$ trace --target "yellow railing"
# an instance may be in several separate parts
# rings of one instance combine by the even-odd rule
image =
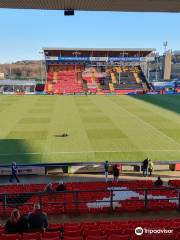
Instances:
[[[114,93],[114,87],[112,83],[109,83],[109,87],[112,93],[113,91]]]

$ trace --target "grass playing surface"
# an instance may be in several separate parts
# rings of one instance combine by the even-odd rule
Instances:
[[[157,95],[151,96],[146,95],[144,96],[0,96],[0,163],[9,163],[13,161],[20,163],[57,162],[86,161],[101,161],[108,160],[133,161],[142,160],[147,156],[155,160],[180,160],[180,96],[176,95]],[[65,138],[57,137],[64,132],[68,132],[69,136]]]

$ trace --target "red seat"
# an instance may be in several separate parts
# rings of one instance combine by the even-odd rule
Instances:
[[[70,224],[66,223],[64,225],[64,231],[77,231],[81,230],[80,224],[75,224],[77,223],[73,224],[74,223]]]
[[[65,236],[63,240],[82,240],[82,237],[80,236],[73,237]]]
[[[81,236],[81,230],[77,230],[79,231],[64,231],[64,236],[69,237],[77,237]]]
[[[107,239],[106,236],[101,236],[97,235],[99,236],[88,236],[87,235],[86,240],[106,240]]]
[[[90,225],[88,226],[84,226],[83,228],[83,232],[96,231],[96,232],[99,231],[98,226],[94,225]]]
[[[107,228],[109,229],[104,229],[105,233],[108,235],[119,235],[123,234],[124,230],[125,230],[127,229],[122,227],[122,228],[117,227],[119,228],[115,229],[111,229]]]
[[[33,239],[37,239],[38,240],[40,238],[41,234],[38,232],[34,232],[36,233],[23,233],[22,235],[22,239],[28,239],[26,240]]]
[[[54,232],[44,232],[43,234],[43,238],[52,238],[59,237],[60,239],[61,233],[58,231]]]
[[[62,225],[60,224],[49,224],[48,227],[48,231],[59,231],[62,227]]]
[[[108,240],[130,240],[130,237],[127,235],[121,236],[123,235],[110,235],[108,238]]]
[[[0,236],[0,240],[20,240],[21,238],[22,237],[18,234],[4,234]]]
[[[79,226],[64,226],[64,230],[65,232],[68,231],[77,231],[81,230],[81,227]]]
[[[102,232],[98,230],[98,228],[95,230],[90,230],[92,229],[88,230],[84,230],[83,232],[85,236],[97,236],[95,237],[100,236],[102,236]]]
[[[146,239],[150,240],[154,240],[154,239],[153,235],[147,234],[149,235],[145,235],[137,236],[137,235],[132,237],[132,240],[148,240]]]
[[[45,237],[41,238],[41,240],[60,240],[60,238],[59,237],[51,238],[52,237],[48,238],[43,238]]]
[[[154,240],[175,240],[175,236],[172,234],[154,234]]]

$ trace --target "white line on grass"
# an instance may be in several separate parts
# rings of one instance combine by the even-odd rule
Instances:
[[[103,151],[101,150],[99,151],[83,151],[69,152],[63,151],[65,152],[51,152],[47,153],[39,152],[33,152],[17,153],[0,153],[0,156],[8,156],[25,155],[39,155],[44,154],[42,155],[61,154],[79,154],[96,153],[124,153],[137,152],[136,150],[132,151],[105,151],[107,150]],[[139,152],[180,152],[180,149],[174,149],[170,150],[166,149],[154,150],[149,150],[147,149]]]
[[[123,107],[119,105],[118,105],[120,109],[121,107],[122,111],[126,112],[126,113],[135,118],[139,120],[137,121],[141,121],[144,125],[145,124],[150,127],[164,137],[168,138],[168,139],[179,147],[180,147],[180,143],[179,143],[175,140],[167,135],[163,132],[158,129],[151,124],[145,121],[136,115],[130,112],[126,109]]]

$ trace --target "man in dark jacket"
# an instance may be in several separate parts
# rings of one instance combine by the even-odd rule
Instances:
[[[30,231],[37,232],[43,232],[47,229],[48,225],[47,215],[44,213],[42,211],[39,204],[35,204],[34,207],[34,208],[33,212],[29,214],[28,219]]]
[[[158,178],[154,183],[154,185],[158,187],[163,185],[163,182],[161,178],[159,176]]]
[[[117,164],[115,164],[113,170],[114,181],[117,182],[118,180],[119,174],[119,170]]]
[[[143,170],[142,168],[143,172],[143,176],[147,176],[148,172],[148,158],[146,158],[143,162],[142,166]]]
[[[108,180],[109,166],[109,162],[106,160],[104,163],[104,168],[106,183]]]
[[[13,162],[11,168],[11,175],[9,180],[11,183],[14,177],[18,183],[20,182],[17,176],[17,167],[16,162]]]

